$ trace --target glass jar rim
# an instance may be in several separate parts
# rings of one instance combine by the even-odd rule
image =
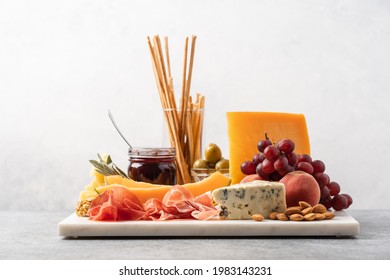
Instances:
[[[129,157],[136,158],[157,158],[174,157],[176,153],[174,147],[132,147],[134,148],[129,148]]]

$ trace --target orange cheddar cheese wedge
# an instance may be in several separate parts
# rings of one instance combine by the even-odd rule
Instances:
[[[248,160],[252,160],[254,155],[259,152],[257,149],[257,144],[260,140],[265,139],[265,132],[267,132],[268,138],[274,143],[284,138],[288,138],[294,141],[295,145],[295,152],[299,154],[310,154],[310,146],[308,133],[305,118],[303,114],[278,113],[268,112],[227,112],[228,136],[229,139],[230,175],[232,179],[232,184],[238,184],[245,176],[241,171],[240,167],[243,162]]]

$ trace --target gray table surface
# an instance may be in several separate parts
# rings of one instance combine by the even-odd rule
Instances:
[[[48,213],[36,212],[0,212],[0,259],[44,260],[89,259],[95,260],[102,259],[142,259],[146,260],[157,259],[243,259],[295,259],[299,260],[308,259],[390,259],[390,210],[351,210],[347,212],[360,223],[360,234],[354,237],[298,237],[204,238],[189,237],[183,238],[80,238],[76,239],[60,237],[57,233],[57,224],[72,213],[62,212]]]

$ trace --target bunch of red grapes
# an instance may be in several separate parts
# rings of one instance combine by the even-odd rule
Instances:
[[[252,161],[246,161],[241,164],[241,171],[246,175],[256,174],[265,180],[278,181],[283,178],[286,174],[297,170],[305,172],[313,176],[319,185],[321,193],[320,203],[324,205],[328,209],[332,208],[338,211],[347,208],[354,202],[349,194],[340,194],[340,186],[337,182],[331,181],[329,176],[325,173],[325,164],[320,160],[313,160],[309,155],[305,154],[298,155],[294,152],[295,146],[294,142],[289,139],[283,139],[274,144],[270,141],[266,134],[266,139],[259,141],[257,146],[259,153],[255,154]]]

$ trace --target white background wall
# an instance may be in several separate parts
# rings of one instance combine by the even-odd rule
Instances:
[[[147,35],[169,35],[176,89],[180,88],[183,43],[186,35],[198,34],[192,89],[206,94],[206,114],[204,143],[217,142],[228,153],[225,111],[272,111],[302,113],[306,115],[311,140],[313,157],[325,161],[329,176],[342,185],[342,191],[351,194],[354,199],[353,209],[390,208],[388,169],[390,128],[388,123],[390,79],[390,1],[338,1],[334,0],[320,1],[205,1],[78,1],[22,1],[0,0],[0,179],[0,210],[73,210],[79,191],[90,181],[88,160],[94,158],[97,152],[108,152],[124,170],[127,165],[127,147],[114,130],[107,116],[107,108],[111,109],[122,129],[135,146],[160,145],[163,141],[162,115],[146,41]]]

